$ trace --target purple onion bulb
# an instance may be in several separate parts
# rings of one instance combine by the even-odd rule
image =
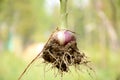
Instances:
[[[61,31],[57,31],[54,36],[54,39],[59,42],[60,45],[65,45],[70,42],[73,41],[77,40],[76,39],[74,33],[70,32],[72,31],[66,30],[59,30]]]

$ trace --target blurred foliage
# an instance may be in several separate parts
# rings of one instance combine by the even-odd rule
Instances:
[[[59,26],[60,17],[59,4],[53,4],[51,3],[58,1],[56,0],[44,0],[0,0],[0,65],[1,63],[0,70],[0,80],[16,80],[26,65],[25,61],[21,60],[23,59],[16,55],[24,56],[25,54],[25,49],[34,44],[34,43],[45,42],[54,29]],[[120,58],[119,60],[120,54],[120,8],[120,0],[68,0],[68,6],[67,10],[68,14],[68,29],[75,31],[78,38],[78,45],[81,51],[85,52],[85,54],[89,56],[95,67],[96,76],[97,80],[120,80],[120,73],[119,64]],[[36,80],[43,78],[43,65],[39,67],[38,67],[33,70],[30,70],[29,74],[27,75],[25,79]],[[75,76],[73,71],[74,78],[75,80],[76,80],[76,75],[78,79],[85,80],[89,80],[90,76],[87,74],[80,73],[80,77],[75,74]],[[51,78],[51,72],[46,73],[46,79],[44,80],[54,79],[53,74]],[[64,77],[66,78],[64,79],[73,79],[73,77],[71,78],[71,75],[67,74],[69,75]],[[51,12],[48,11],[51,10]]]
[[[82,40],[87,39],[89,40],[85,40],[86,41],[90,40],[90,43],[95,44],[99,41],[103,44],[104,42],[108,42],[109,45],[107,46],[114,46],[116,47],[119,42],[118,42],[120,39],[118,36],[120,36],[119,26],[120,26],[119,22],[120,18],[119,14],[120,12],[119,7],[120,3],[119,0],[103,0],[105,1],[99,0],[85,0],[87,1],[81,0],[71,0],[69,1],[68,2],[68,13],[69,11],[68,17],[68,21],[69,29],[74,30],[82,37],[81,41],[84,41]],[[30,41],[37,41],[37,42],[41,41],[45,41],[48,34],[57,26],[59,26],[59,6],[55,6],[53,9],[53,12],[51,16],[51,14],[46,12],[45,3],[47,0],[46,1],[42,0],[18,0],[1,0],[0,3],[0,23],[1,25],[4,24],[7,26],[7,29],[6,29],[8,33],[6,33],[0,36],[6,35],[7,37],[11,29],[11,28],[15,29],[11,32],[13,32],[13,34],[21,36],[25,44]],[[102,20],[98,12],[101,11],[105,17],[103,18],[107,19],[103,21]],[[5,37],[3,37],[3,41],[4,39],[5,38],[6,40],[9,38]],[[101,37],[101,36],[103,32],[104,36]],[[102,37],[106,38],[108,39],[102,39]],[[50,9],[49,6],[48,4],[48,9]],[[110,24],[111,28],[107,28],[109,27]],[[106,20],[107,21],[109,22],[107,24]],[[49,30],[50,28],[50,32]],[[88,37],[89,34],[89,38]],[[111,42],[112,40],[112,44]]]

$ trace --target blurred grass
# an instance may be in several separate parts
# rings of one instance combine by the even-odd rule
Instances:
[[[113,52],[108,50],[108,52],[106,49],[105,53],[102,53],[98,47],[91,48],[89,47],[87,48],[85,48],[86,54],[92,62],[92,66],[95,72],[89,70],[88,72],[85,69],[88,69],[84,67],[83,70],[85,70],[85,71],[76,72],[73,68],[72,66],[71,68],[71,72],[68,73],[64,75],[63,80],[94,80],[118,80],[115,78],[120,77],[120,68],[119,70],[120,64],[119,65],[120,59],[120,54],[118,53]],[[0,54],[0,80],[17,80],[20,75],[24,69],[30,61],[28,62],[26,62],[19,57],[12,53],[8,52],[4,52]],[[52,71],[51,69],[47,72],[45,72],[45,77],[44,76],[44,71],[45,65],[40,63],[39,64],[39,59],[28,71],[23,77],[23,80],[44,80],[44,77],[45,79],[46,80],[58,80],[60,79],[60,75],[57,77],[54,76],[54,73],[57,73],[57,71],[53,69]],[[49,66],[46,66],[46,69],[49,69]],[[90,75],[87,73],[90,72]],[[91,78],[90,76],[91,74],[92,76]],[[102,55],[105,54],[104,56]]]
[[[0,66],[1,64],[0,69],[0,80],[17,80],[17,78],[20,72],[21,72],[25,65],[25,63],[20,59],[12,53],[8,52],[3,52],[5,53],[1,53],[0,56]]]

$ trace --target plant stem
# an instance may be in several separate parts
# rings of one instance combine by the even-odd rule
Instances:
[[[60,24],[60,28],[65,29],[63,28],[67,28],[67,14],[68,16],[67,11],[67,0],[60,0],[60,11],[61,11],[60,15],[61,19]]]

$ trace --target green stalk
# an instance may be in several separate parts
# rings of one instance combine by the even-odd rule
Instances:
[[[67,28],[68,24],[67,26],[67,14],[68,16],[67,11],[67,0],[60,0],[60,13],[61,11],[60,15],[61,19],[60,22],[60,26],[58,26],[62,29],[63,29]]]

